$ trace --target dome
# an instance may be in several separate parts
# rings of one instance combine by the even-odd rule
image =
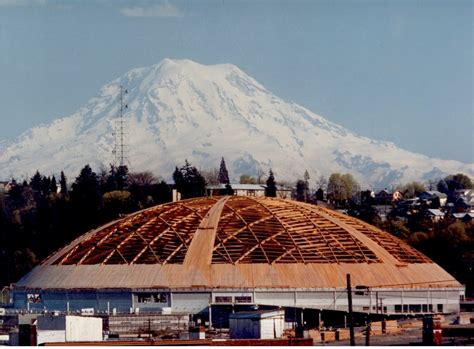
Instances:
[[[355,219],[317,206],[302,205],[298,202],[264,198],[236,197],[226,197],[220,201],[216,198],[194,199],[158,206],[135,214],[85,236],[67,249],[51,258],[46,263],[56,265],[183,264],[187,256],[191,259],[191,245],[199,227],[204,231],[201,243],[212,246],[211,264],[294,263],[381,263],[385,257],[375,253],[370,247],[377,245],[390,252],[391,262],[394,256],[397,263],[431,263],[425,256],[388,234]],[[201,247],[194,258],[207,258]],[[209,232],[216,226],[215,232]],[[211,219],[213,224],[207,224]]]
[[[116,288],[159,287],[182,288],[202,287],[209,288],[311,288],[344,287],[346,274],[350,272],[356,282],[369,286],[406,285],[413,287],[461,287],[454,278],[424,255],[390,234],[359,220],[323,207],[294,201],[275,198],[227,196],[190,199],[156,206],[127,216],[83,235],[49,257],[17,283],[16,287],[61,288]]]

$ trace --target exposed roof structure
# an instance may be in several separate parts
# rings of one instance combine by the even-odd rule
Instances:
[[[351,273],[356,282],[370,286],[400,285],[400,287],[461,287],[456,280],[425,256],[393,236],[357,219],[314,205],[274,198],[228,196],[191,199],[157,206],[144,210],[85,234],[51,256],[18,283],[18,287],[65,288],[80,287],[105,288],[150,287],[191,287],[236,288],[249,287],[311,288],[344,287],[346,273]]]

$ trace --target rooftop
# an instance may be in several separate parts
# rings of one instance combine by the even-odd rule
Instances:
[[[311,288],[345,287],[345,274],[350,272],[358,283],[366,285],[406,284],[429,285],[460,285],[455,279],[425,256],[394,236],[357,219],[322,207],[289,200],[261,197],[226,196],[191,199],[157,206],[136,213],[83,235],[52,255],[20,281],[16,286],[61,288],[96,287],[217,287]]]

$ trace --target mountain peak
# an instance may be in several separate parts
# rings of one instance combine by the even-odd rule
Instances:
[[[124,115],[126,123],[126,154],[132,171],[150,170],[168,179],[175,166],[180,166],[185,158],[203,169],[215,169],[224,155],[232,179],[236,179],[242,174],[254,175],[261,170],[273,169],[279,180],[292,180],[301,176],[306,168],[313,179],[335,172],[351,172],[361,183],[384,187],[412,180],[425,180],[437,167],[437,175],[462,172],[473,176],[472,166],[455,161],[436,160],[400,149],[393,145],[359,136],[294,103],[288,103],[274,95],[254,79],[232,64],[203,65],[188,59],[167,59],[151,66],[133,69],[103,87],[98,95],[72,116],[57,120],[48,125],[33,128],[14,142],[0,144],[0,179],[26,173],[31,175],[37,170],[44,174],[56,174],[62,170],[74,177],[84,165],[90,163],[97,171],[101,165],[113,164],[114,130],[118,113],[119,84],[129,90],[125,98],[128,108]]]

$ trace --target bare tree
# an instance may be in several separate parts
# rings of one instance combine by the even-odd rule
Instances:
[[[202,170],[201,173],[202,175],[205,179],[207,184],[215,185],[220,183],[219,180],[219,169],[215,168],[208,170]]]
[[[317,187],[322,189],[323,191],[327,190],[328,181],[327,180],[323,175],[320,175],[316,182]]]
[[[258,167],[256,171],[256,174],[257,184],[264,184],[265,181],[264,180],[265,173],[262,169],[261,167]]]
[[[240,177],[239,183],[242,184],[257,184],[258,181],[253,177],[249,175],[245,174],[242,174]]]
[[[135,185],[142,187],[147,186],[149,186],[157,183],[159,179],[154,176],[152,172],[148,171],[143,171],[145,172],[134,172],[129,174],[128,179],[128,183],[130,186]]]

